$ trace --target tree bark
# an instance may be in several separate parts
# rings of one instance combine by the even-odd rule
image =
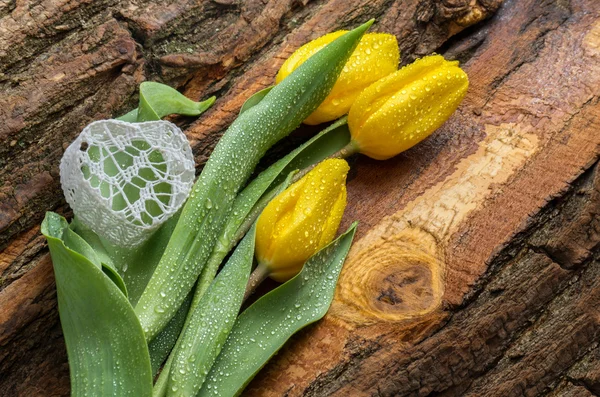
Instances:
[[[70,215],[59,185],[58,164],[63,151],[86,124],[97,119],[119,116],[135,106],[137,85],[146,79],[172,84],[195,101],[216,94],[218,102],[198,120],[178,118],[192,144],[199,171],[221,134],[251,94],[271,84],[280,65],[298,46],[326,32],[350,27],[376,17],[375,31],[388,31],[398,36],[403,64],[434,51],[460,61],[470,78],[470,89],[462,106],[444,126],[423,143],[391,160],[380,162],[359,155],[350,159],[349,201],[342,228],[359,219],[358,236],[345,265],[331,309],[325,319],[297,334],[245,390],[247,396],[418,396],[600,396],[600,171],[597,166],[600,148],[600,5],[596,0],[370,0],[199,1],[27,0],[0,4],[0,158],[0,396],[65,396],[69,394],[68,364],[57,312],[52,265],[38,225],[47,209]],[[315,130],[305,127],[269,154],[274,157]]]

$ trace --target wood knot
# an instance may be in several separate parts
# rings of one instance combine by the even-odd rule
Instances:
[[[356,254],[349,257],[343,269],[330,313],[334,316],[353,323],[368,324],[380,322],[400,321],[425,316],[440,307],[444,288],[443,278],[444,274],[444,265],[435,240],[432,235],[421,229],[409,228],[400,233],[370,245]]]

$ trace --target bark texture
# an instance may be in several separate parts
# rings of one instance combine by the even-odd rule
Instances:
[[[247,97],[272,83],[280,64],[300,45],[324,33],[376,18],[375,30],[392,32],[400,42],[402,63],[433,52],[461,61],[472,83],[461,109],[435,134],[420,145],[391,160],[379,162],[360,156],[351,159],[353,169],[348,188],[349,203],[342,228],[355,219],[362,223],[344,269],[332,308],[324,320],[296,335],[246,389],[248,396],[539,396],[600,396],[600,166],[600,3],[594,0],[222,0],[202,1],[26,0],[0,2],[0,195],[0,396],[65,396],[69,394],[68,364],[57,312],[52,265],[38,225],[47,209],[69,214],[59,186],[58,165],[63,150],[89,121],[121,115],[135,105],[137,85],[145,79],[170,83],[195,100],[217,94],[217,104],[198,120],[178,119],[190,139],[199,169]],[[314,129],[304,128],[294,139],[304,139]]]

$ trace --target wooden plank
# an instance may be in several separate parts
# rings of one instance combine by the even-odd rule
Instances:
[[[535,317],[539,317],[558,296],[564,298],[565,282],[593,268],[580,269],[599,242],[596,216],[600,208],[596,198],[584,206],[580,215],[569,214],[555,231],[536,240],[541,253],[521,241],[523,235],[540,226],[539,211],[571,187],[573,179],[597,159],[600,140],[598,117],[598,44],[598,7],[572,2],[570,11],[561,4],[532,2],[508,3],[485,28],[485,39],[465,65],[471,80],[471,89],[459,114],[423,145],[387,163],[357,159],[357,174],[349,189],[354,204],[348,217],[368,220],[345,265],[332,309],[325,320],[289,346],[253,384],[251,395],[418,395],[444,391],[449,395],[499,395],[521,391],[534,394],[548,387],[593,344],[599,333],[597,311],[582,308],[597,304],[599,298],[593,272],[586,283],[582,277],[574,303],[561,302],[552,328],[535,342],[529,341],[527,359],[508,365],[507,380],[490,370]],[[549,361],[561,370],[526,376],[526,368],[536,368]],[[515,268],[522,265],[520,275],[494,274],[495,267]],[[495,287],[490,283],[504,277],[515,278],[512,286]],[[463,43],[457,42],[448,50],[460,57]],[[570,351],[555,350],[562,341]],[[593,184],[590,195],[596,197],[597,182]],[[498,299],[492,291],[504,291]]]
[[[178,86],[194,100],[217,94],[217,104],[197,121],[181,119],[199,165],[204,163],[219,137],[249,95],[271,84],[280,64],[299,45],[326,32],[355,25],[376,16],[376,30],[392,32],[400,41],[403,63],[435,51],[462,61],[472,84],[458,113],[426,142],[395,158],[381,163],[356,155],[349,185],[349,204],[342,228],[357,218],[361,223],[357,240],[345,266],[331,311],[323,321],[296,336],[247,389],[246,395],[484,395],[587,395],[598,392],[599,363],[594,348],[600,332],[598,269],[600,186],[596,162],[600,151],[600,5],[593,0],[513,1],[488,0],[431,2],[423,0],[237,1],[128,2],[47,0],[0,4],[0,114],[0,136],[6,144],[0,148],[0,298],[0,395],[68,395],[68,368],[57,315],[51,264],[37,226],[46,209],[68,213],[58,182],[58,162],[64,148],[89,121],[120,114],[133,104],[136,85],[145,79],[162,80]],[[315,130],[306,128],[293,139],[300,140]]]

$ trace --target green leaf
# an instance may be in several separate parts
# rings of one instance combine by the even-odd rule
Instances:
[[[145,242],[139,248],[127,249],[115,246],[100,237],[91,230],[83,225],[75,218],[69,227],[75,231],[93,248],[90,254],[98,257],[102,263],[111,263],[110,267],[103,268],[106,274],[125,292],[124,279],[129,291],[129,300],[132,305],[136,303],[152,274],[162,255],[180,214],[177,213],[167,221]],[[148,345],[152,369],[152,373],[156,374],[174,346],[184,325],[192,300],[191,292],[176,314],[162,331]],[[108,269],[112,270],[115,274],[111,274]]]
[[[232,248],[246,233],[268,203],[277,194],[285,189],[291,182],[291,175],[295,170],[302,169],[317,163],[346,146],[350,140],[350,135],[347,126],[347,118],[343,117],[325,129],[308,141],[272,165],[258,176],[237,196],[230,214],[199,280],[196,294],[202,294],[212,279],[222,261]],[[282,178],[288,178],[287,182],[283,182]],[[198,301],[195,296],[194,302]]]
[[[349,142],[350,138],[346,123],[347,119],[344,117],[331,125],[314,137],[272,165],[251,182],[236,198],[226,223],[205,266],[197,283],[195,296],[191,307],[195,308],[214,277],[222,261],[229,252],[246,233],[273,196],[284,190],[291,182],[295,170],[304,168],[320,161],[344,147]],[[279,182],[285,176],[285,181]],[[266,193],[271,188],[271,194]]]
[[[148,345],[153,374],[157,373],[161,366],[172,351],[180,335],[186,321],[191,303],[192,301],[193,293],[190,293],[176,314],[158,336],[151,341]]]
[[[328,95],[344,65],[365,32],[372,25],[371,21],[338,38],[311,57],[266,95],[263,100],[240,115],[231,125],[218,143],[194,186],[163,256],[135,309],[148,340],[154,338],[173,316],[195,283],[207,261],[230,212],[237,193],[251,175],[259,160],[271,146],[294,130],[307,116],[311,114]]]
[[[87,258],[104,272],[127,297],[128,295],[127,286],[118,271],[111,256],[107,251],[105,247],[106,242],[97,235],[74,218],[68,229],[64,231],[63,238],[64,242],[67,247],[72,249]]]
[[[237,396],[257,373],[294,333],[306,326],[322,318],[326,313],[332,301],[338,277],[354,236],[356,224],[353,224],[348,231],[308,260],[299,274],[284,284],[263,296],[239,316],[222,350],[197,396]]]
[[[66,227],[62,232],[61,237],[66,248],[74,251],[86,258],[91,262],[98,268],[101,269],[102,265],[98,255],[94,249],[88,244],[86,240],[69,227],[65,220]]]
[[[128,270],[123,274],[130,293],[130,302],[135,305],[151,277],[166,247],[172,233],[179,218],[180,211],[158,229],[146,242],[127,257],[129,261]],[[191,291],[179,308],[174,316],[160,333],[148,344],[153,374],[156,374],[176,343],[185,323],[194,293]]]
[[[129,292],[130,302],[135,306],[147,285],[161,258],[180,216],[180,211],[170,218],[145,242],[141,246],[127,254],[123,253],[121,257],[125,260],[127,264],[126,270],[122,273]],[[117,251],[117,254],[121,252]]]
[[[138,108],[136,108],[131,111],[115,119],[122,121],[129,122],[137,122],[138,112]]]
[[[111,280],[93,263],[81,254],[66,246],[63,237],[70,230],[65,219],[57,214],[48,211],[42,225],[42,232],[47,239],[52,259],[56,281],[60,319],[66,343],[71,377],[72,396],[128,396],[143,397],[152,395],[152,377],[149,356],[143,332],[131,306],[125,296]]]
[[[122,278],[118,285],[122,283],[127,286],[129,300],[131,304],[135,305],[151,277],[166,247],[172,233],[179,218],[180,211],[169,219],[147,240],[141,246],[131,249],[116,246],[101,237],[74,218],[70,226],[73,230],[87,242],[104,266],[110,268],[112,273],[116,273],[117,277]]]
[[[254,256],[255,229],[251,229],[236,249],[224,267],[213,281],[195,310],[190,313],[190,317],[175,351],[170,374],[169,386],[167,390],[167,396],[194,396],[199,390],[207,374],[219,353],[232,327],[239,312],[252,265]]]
[[[239,113],[241,114],[242,113],[254,106],[258,104],[271,90],[274,86],[270,86],[253,94],[250,98],[248,98],[242,106]]]
[[[129,122],[140,122],[158,120],[170,114],[178,114],[191,116],[195,116],[199,115],[208,109],[215,101],[215,97],[212,97],[202,102],[195,102],[186,97],[176,90],[169,86],[155,82],[143,82],[140,86],[140,92],[139,107],[116,119]]]

